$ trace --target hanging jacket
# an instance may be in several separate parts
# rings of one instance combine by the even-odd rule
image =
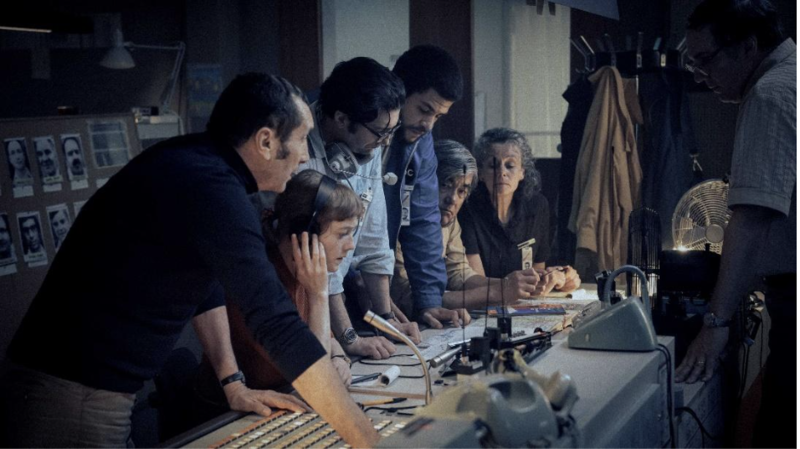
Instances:
[[[562,96],[569,104],[568,112],[562,124],[561,133],[561,154],[557,208],[556,255],[557,264],[574,264],[576,244],[576,236],[567,229],[571,212],[574,188],[574,179],[584,131],[594,95],[593,87],[586,76],[582,75],[579,79],[569,86]]]
[[[626,262],[627,252],[627,234],[629,214],[639,203],[639,192],[642,176],[634,132],[634,123],[642,123],[640,110],[633,80],[623,80],[615,67],[603,67],[588,78],[595,87],[594,99],[589,113],[576,169],[572,208],[570,216],[570,230],[577,235],[577,248],[587,250],[595,255],[598,270],[609,270],[617,268]],[[576,257],[576,266],[583,264],[590,265],[589,261],[577,260],[586,253],[579,251]]]

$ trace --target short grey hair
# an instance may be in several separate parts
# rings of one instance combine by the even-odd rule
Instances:
[[[451,140],[437,140],[434,144],[434,150],[438,161],[437,176],[440,185],[444,184],[454,178],[473,174],[472,182],[469,186],[471,192],[477,184],[477,177],[478,169],[476,160],[465,146],[458,142]]]
[[[492,149],[492,145],[510,143],[514,144],[519,150],[521,154],[522,164],[524,171],[524,178],[521,183],[523,199],[530,199],[541,190],[541,176],[536,168],[532,150],[527,140],[523,134],[515,130],[507,128],[493,128],[483,133],[479,138],[474,146],[473,153],[477,161],[478,167],[483,167],[486,161],[494,156]]]

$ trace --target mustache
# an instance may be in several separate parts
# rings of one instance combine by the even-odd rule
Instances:
[[[405,128],[407,129],[405,130],[409,131],[423,134],[427,132],[427,129],[423,127],[415,126],[409,126]]]

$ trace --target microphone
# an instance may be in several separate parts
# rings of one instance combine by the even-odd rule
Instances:
[[[386,173],[383,177],[383,182],[389,186],[393,186],[397,183],[398,179],[397,175],[395,173],[389,172],[390,173]]]
[[[421,366],[423,370],[426,386],[425,405],[429,405],[432,398],[431,383],[428,366],[426,361],[419,351],[416,345],[406,336],[400,332],[393,326],[385,320],[371,311],[367,311],[363,319],[369,324],[383,332],[388,334],[397,339],[403,342],[410,347],[420,361]]]

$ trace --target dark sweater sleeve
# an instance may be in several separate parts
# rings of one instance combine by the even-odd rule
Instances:
[[[265,349],[285,378],[291,383],[316,361],[325,355],[324,349],[305,323],[301,320],[295,307],[279,280],[273,265],[267,259],[264,239],[256,212],[247,197],[245,189],[231,170],[220,169],[212,172],[203,171],[202,179],[182,179],[172,182],[174,191],[164,193],[174,201],[166,201],[167,207],[174,207],[175,223],[181,223],[174,236],[193,249],[208,268],[209,274],[217,279],[224,290],[226,298],[237,303],[248,327],[253,333],[255,338]]]
[[[225,301],[224,290],[221,284],[217,283],[212,287],[212,291],[208,298],[202,303],[198,307],[195,312],[195,316],[198,316],[208,311],[225,305]]]

